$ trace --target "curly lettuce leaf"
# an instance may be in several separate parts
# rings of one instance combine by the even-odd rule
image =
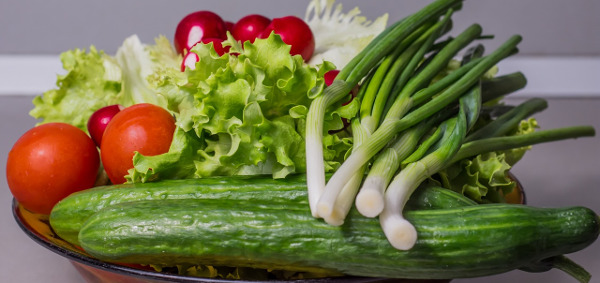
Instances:
[[[64,52],[60,56],[66,74],[57,76],[56,88],[45,92],[40,96],[36,96],[33,100],[34,107],[29,114],[36,119],[41,119],[40,123],[58,122],[69,123],[87,132],[87,122],[89,118],[96,109],[118,102],[118,97],[122,90],[122,72],[117,62],[113,58],[91,45],[88,52],[84,49],[76,49]]]
[[[485,153],[460,161],[437,173],[437,178],[441,185],[464,195],[480,203],[499,202],[505,202],[504,196],[512,191],[517,186],[516,181],[509,177],[509,171],[524,155],[532,146],[530,146],[501,151]],[[535,118],[530,118],[520,122],[514,130],[508,134],[509,136],[526,134],[534,131],[539,127]]]
[[[505,160],[505,155],[493,152],[476,156],[475,158],[463,160],[443,171],[439,173],[443,186],[462,194],[480,203],[493,202],[504,202],[501,196],[510,192],[516,184],[513,180],[508,177],[508,172],[511,167]]]
[[[342,68],[365,47],[369,42],[386,28],[389,14],[385,14],[372,21],[367,20],[364,16],[360,15],[360,9],[356,7],[345,14],[342,11],[342,4],[335,5],[335,0],[313,0],[308,5],[304,19],[310,27],[313,32],[316,44],[314,53],[308,64],[316,65],[326,61],[332,62],[338,69]]]
[[[142,44],[137,36],[133,35],[125,40],[114,57],[97,50],[94,46],[90,47],[88,52],[84,49],[75,49],[62,53],[60,57],[67,74],[57,76],[56,89],[47,91],[33,100],[34,108],[29,112],[35,119],[40,119],[40,123],[57,122],[69,123],[85,131],[88,120],[95,110],[113,104],[120,104],[124,106],[145,102],[166,106],[167,98],[158,94],[148,82],[147,77],[157,69],[170,68],[179,68],[178,57],[165,37],[157,37],[155,45],[148,45]]]
[[[152,156],[135,155],[134,168],[128,177],[129,182],[141,182],[160,179],[195,178],[218,175],[240,175],[271,174],[276,178],[282,178],[293,173],[305,172],[304,133],[306,113],[311,101],[310,94],[317,88],[324,88],[323,74],[332,68],[332,64],[324,64],[318,70],[304,63],[302,57],[289,55],[290,46],[285,44],[277,34],[264,39],[258,39],[253,43],[246,42],[243,48],[230,39],[223,44],[231,46],[230,54],[218,55],[211,44],[199,44],[190,50],[199,56],[195,69],[187,68],[184,73],[173,69],[160,70],[151,77],[150,81],[159,94],[168,97],[167,108],[175,114],[178,128],[169,152],[162,155]],[[327,145],[331,153],[326,157],[330,168],[337,168],[342,157],[340,153],[348,150],[349,141],[331,136]],[[340,129],[343,125],[340,115],[331,111],[327,124],[327,129]]]

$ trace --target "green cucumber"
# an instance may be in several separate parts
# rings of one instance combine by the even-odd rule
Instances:
[[[50,224],[57,235],[66,241],[74,244],[78,244],[77,236],[85,220],[94,213],[105,207],[125,202],[144,200],[177,199],[225,199],[248,200],[267,200],[273,202],[289,202],[307,204],[307,197],[306,178],[304,174],[289,176],[284,179],[274,179],[270,176],[234,177],[218,177],[197,179],[175,180],[169,180],[147,183],[114,185],[94,188],[72,194],[57,204],[53,209],[50,216]],[[408,205],[414,208],[430,208],[451,207],[475,204],[474,202],[465,197],[447,189],[436,187],[425,187],[421,190],[417,190],[413,199]]]
[[[378,220],[361,216],[354,208],[343,226],[334,227],[312,217],[307,205],[290,202],[248,201],[219,199],[215,200],[155,200],[126,203],[105,208],[89,218],[79,233],[80,244],[89,254],[102,260],[169,266],[177,264],[204,264],[299,271],[328,270],[348,275],[399,278],[413,278],[442,279],[486,276],[521,268],[551,257],[581,250],[596,240],[599,232],[599,218],[592,210],[582,207],[558,208],[537,208],[529,206],[504,204],[487,204],[445,209],[407,211],[404,216],[416,227],[419,237],[415,246],[409,251],[398,251],[389,244],[381,230]]]

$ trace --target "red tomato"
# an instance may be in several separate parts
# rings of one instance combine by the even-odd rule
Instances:
[[[217,38],[226,39],[226,33],[227,29],[225,23],[221,17],[214,13],[209,11],[197,11],[186,16],[181,20],[176,28],[174,42],[175,48],[178,53],[183,54],[190,50],[192,46],[199,42],[205,38]]]
[[[16,142],[8,155],[6,170],[8,186],[16,200],[29,210],[36,213],[49,214],[56,203],[72,193],[81,190],[90,188],[94,185],[100,164],[99,155],[95,144],[87,134],[78,128],[64,123],[48,123],[36,127],[28,131],[21,137]]]
[[[175,121],[172,115],[166,110],[158,106],[146,103],[142,103],[128,107],[117,113],[109,123],[104,134],[101,146],[101,159],[105,170],[112,183],[117,184],[124,183],[129,169],[133,168],[133,157],[136,151],[147,156],[152,156],[168,152],[175,129]]]
[[[234,38],[239,41],[243,43],[246,41],[254,42],[254,41],[263,30],[271,23],[270,19],[264,16],[256,14],[252,14],[244,17],[239,20],[233,27],[231,32]]]
[[[300,18],[293,16],[286,16],[288,17],[276,18],[271,21],[271,22],[259,36],[259,38],[268,38],[272,31],[281,36],[282,40],[291,47],[290,54],[295,55],[300,54],[306,62],[313,56],[315,46],[315,42],[313,34],[309,26]]]

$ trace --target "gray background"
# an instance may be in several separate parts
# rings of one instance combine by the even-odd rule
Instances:
[[[190,1],[142,0],[128,1],[116,0],[94,1],[66,0],[51,1],[43,0],[0,0],[0,54],[56,54],[75,47],[87,47],[93,45],[112,54],[126,37],[135,33],[145,42],[151,42],[159,33],[172,39],[176,24],[186,14],[196,10],[211,10],[221,15],[224,19],[234,21],[247,14],[258,13],[271,17],[290,15],[304,16],[308,1],[252,0]],[[495,34],[500,42],[516,32],[522,34],[525,39],[520,46],[521,54],[534,55],[600,55],[600,0],[472,0],[466,2],[462,10],[453,17],[456,31],[476,22],[482,24],[485,33]],[[430,1],[408,0],[374,0],[370,1],[350,0],[338,0],[346,11],[356,6],[360,7],[364,15],[371,19],[387,12],[391,23],[422,7]]]
[[[136,32],[144,42],[150,42],[160,33],[172,39],[175,26],[181,17],[194,10],[213,10],[228,20],[234,21],[247,14],[260,13],[270,17],[289,15],[303,16],[308,1],[283,1],[271,0],[171,1],[147,0],[126,1],[24,0],[0,0],[0,55],[57,55],[61,52],[77,47],[86,48],[92,45],[113,54],[126,37]],[[495,34],[498,39],[488,42],[488,46],[493,47],[516,32],[524,36],[520,56],[600,56],[600,1],[596,0],[469,0],[461,12],[454,16],[455,30],[459,31],[475,21],[483,25],[485,33]],[[7,153],[14,142],[36,122],[26,114],[30,109],[32,96],[10,95],[0,96],[0,219],[0,282],[82,282],[81,278],[68,262],[34,243],[19,230],[10,213],[11,196],[7,187],[4,173]],[[529,204],[546,207],[585,205],[600,213],[598,186],[600,182],[600,143],[597,137],[535,146],[513,170],[527,189]],[[542,128],[548,128],[589,123],[600,129],[598,114],[600,107],[600,96],[584,99],[566,95],[562,97],[549,99],[550,108],[537,116]],[[346,11],[358,5],[366,16],[372,19],[385,12],[389,13],[390,23],[416,10],[429,1],[377,0],[373,1],[339,0]],[[460,282],[576,282],[558,271],[535,274],[516,271],[494,277],[452,281]],[[570,256],[593,273],[592,282],[600,282],[600,243],[596,243],[587,249]],[[523,99],[513,98],[507,101],[516,104]]]

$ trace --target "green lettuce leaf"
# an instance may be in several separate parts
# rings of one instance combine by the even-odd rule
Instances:
[[[39,123],[60,122],[69,123],[87,132],[86,124],[89,118],[95,110],[108,105],[118,103],[118,97],[122,89],[122,72],[115,59],[91,46],[88,53],[85,49],[75,49],[62,53],[60,57],[67,74],[57,76],[56,88],[45,92],[40,96],[36,96],[33,101],[34,107],[30,112],[31,117],[42,120]]]
[[[30,115],[39,120],[39,123],[58,122],[69,123],[87,132],[87,121],[94,111],[105,106],[116,104],[127,106],[137,103],[147,102],[167,107],[167,98],[157,93],[149,83],[148,77],[158,69],[173,68],[178,69],[180,60],[168,40],[162,36],[157,38],[154,45],[143,45],[137,36],[133,35],[125,40],[114,57],[97,50],[93,45],[88,50],[82,49],[75,49],[62,53],[60,57],[66,74],[57,76],[56,89],[47,91],[33,100],[34,108],[30,111]]]
[[[510,192],[516,184],[513,180],[509,178],[508,173],[511,167],[505,160],[505,155],[494,152],[482,154],[470,159],[466,159],[461,161],[447,169],[439,173],[444,187],[451,189],[468,197],[480,203],[493,202],[504,202],[502,196]]]
[[[169,153],[155,156],[135,155],[134,168],[127,177],[130,182],[142,182],[159,179],[194,178],[218,175],[240,175],[271,174],[276,178],[282,178],[293,173],[305,172],[304,133],[306,113],[311,101],[310,96],[314,88],[324,88],[323,74],[334,67],[330,64],[323,64],[317,69],[304,63],[302,57],[289,55],[290,46],[285,44],[277,34],[264,39],[258,39],[253,43],[246,42],[243,48],[230,38],[223,44],[231,46],[230,54],[218,55],[211,44],[199,44],[190,50],[199,56],[195,69],[187,68],[184,73],[174,69],[162,69],[152,75],[149,81],[159,96],[166,98],[166,107],[174,113],[178,127]],[[347,139],[326,133],[327,161],[329,169],[337,168],[350,143]],[[343,128],[342,116],[351,114],[352,110],[334,108],[329,114],[325,128],[333,130]]]
[[[480,203],[499,202],[505,202],[504,196],[512,191],[517,186],[516,181],[511,178],[509,174],[510,169],[524,156],[525,152],[531,148],[530,146],[495,152],[490,152],[478,155],[472,158],[465,159],[455,163],[440,172],[429,181],[431,181],[462,194]],[[534,131],[539,127],[535,118],[530,118],[520,122],[514,130],[507,134],[508,136],[526,134]]]

